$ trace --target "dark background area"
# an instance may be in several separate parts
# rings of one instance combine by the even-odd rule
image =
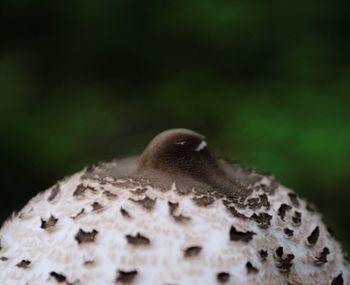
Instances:
[[[187,127],[204,134],[217,154],[240,161],[243,165],[274,173],[278,180],[314,203],[324,215],[324,219],[334,230],[349,252],[350,246],[350,43],[350,22],[348,1],[270,1],[268,5],[259,0],[217,1],[202,0],[150,1],[99,1],[79,0],[75,1],[1,0],[0,5],[0,147],[1,170],[0,223],[13,211],[20,209],[30,197],[50,186],[57,180],[98,161],[140,153],[149,140],[160,131],[173,127]]]

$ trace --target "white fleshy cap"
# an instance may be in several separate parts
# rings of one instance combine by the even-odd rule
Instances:
[[[14,215],[5,222],[0,231],[0,284],[9,285],[19,284],[34,285],[57,284],[94,285],[123,284],[147,285],[242,284],[296,285],[303,284],[345,285],[349,284],[349,268],[339,243],[329,232],[316,211],[292,191],[278,184],[273,177],[259,174],[253,170],[241,168],[238,164],[216,158],[208,149],[204,137],[190,130],[176,129],[161,133],[149,145],[141,156],[103,163],[73,175],[34,197],[19,213]]]

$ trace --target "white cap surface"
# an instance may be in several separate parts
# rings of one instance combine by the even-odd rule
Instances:
[[[270,284],[329,284],[334,285],[349,284],[349,270],[339,243],[332,237],[316,212],[293,192],[275,182],[273,177],[261,175],[252,170],[245,170],[236,164],[216,159],[208,152],[202,136],[188,130],[172,130],[156,138],[149,146],[141,157],[105,163],[73,175],[33,198],[21,211],[6,221],[0,231],[0,284],[9,285],[15,284],[34,285],[56,284],[97,285],[120,284],[151,285]]]

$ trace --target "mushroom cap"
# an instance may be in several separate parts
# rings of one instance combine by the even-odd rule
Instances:
[[[328,231],[317,212],[294,192],[277,183],[272,176],[259,174],[251,169],[244,169],[235,163],[216,158],[208,149],[203,136],[192,131],[183,129],[176,129],[163,132],[152,140],[141,156],[106,162],[86,169],[57,183],[52,187],[36,196],[17,214],[13,214],[0,229],[0,284],[25,284],[30,285],[43,284],[102,284],[150,284],[154,285],[177,284],[182,285],[205,284],[329,284],[334,285],[349,284],[349,268],[339,243]]]

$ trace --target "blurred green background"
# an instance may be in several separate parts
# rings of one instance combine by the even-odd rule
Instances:
[[[350,20],[348,16],[349,4],[345,1],[270,1],[268,5],[262,1],[254,0],[223,1],[191,0],[163,1],[78,0],[74,1],[2,0],[0,4],[0,145],[1,171],[0,221],[23,205],[34,194],[50,186],[57,180],[95,162],[140,153],[148,141],[157,133],[170,127],[187,127],[204,134],[217,154],[240,161],[243,165],[274,173],[278,180],[316,204],[324,215],[324,219],[334,230],[349,252],[350,246],[350,112]]]

